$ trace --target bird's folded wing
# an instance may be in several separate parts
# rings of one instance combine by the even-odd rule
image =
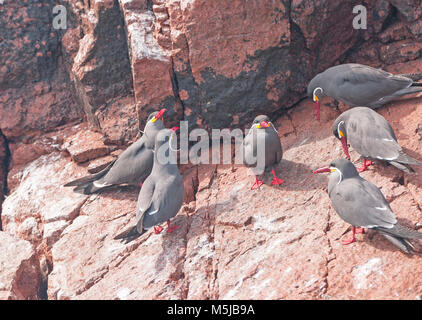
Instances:
[[[169,204],[171,203],[172,192],[168,192],[170,191],[162,188],[158,188],[156,187],[152,196],[151,204],[148,209],[144,212],[142,220],[142,224],[145,229],[149,228],[153,226],[164,222],[171,218],[168,212],[172,212]]]
[[[346,101],[363,101],[374,102],[380,98],[394,94],[397,91],[406,88],[411,85],[412,81],[404,77],[396,76],[382,70],[360,66],[347,69],[336,77],[336,95],[337,97]]]
[[[364,156],[376,159],[392,160],[397,158],[401,149],[397,142],[393,131],[389,124],[385,124],[384,121],[380,122],[370,116],[361,116],[359,117],[350,117],[347,124],[347,138],[354,149]]]
[[[377,227],[392,228],[397,221],[395,216],[380,190],[373,184],[363,179],[347,179],[335,187],[330,195],[334,207],[340,216],[347,222],[355,226],[368,227],[368,228]]]
[[[412,80],[403,76],[398,75],[394,75],[390,73],[383,70],[362,65],[353,65],[346,74],[349,82],[356,83],[372,83],[370,82],[389,84],[389,89],[396,91],[408,86],[412,83]]]
[[[87,176],[74,180],[64,185],[64,187],[77,186],[84,185],[88,183],[92,182],[101,178],[102,177],[107,174],[107,173],[111,168],[114,164],[116,160],[113,160],[108,166],[99,172],[88,176]]]
[[[117,184],[126,183],[132,180],[134,176],[138,176],[137,172],[142,172],[144,166],[150,165],[151,159],[150,150],[146,148],[143,139],[139,140],[126,149],[118,158],[112,167],[107,174],[103,179],[107,184]]]
[[[138,197],[136,213],[136,222],[138,227],[138,231],[141,232],[142,230],[143,220],[146,212],[151,209],[154,197],[155,185],[153,180],[150,175],[143,184]]]

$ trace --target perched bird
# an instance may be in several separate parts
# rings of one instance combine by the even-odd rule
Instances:
[[[334,208],[341,218],[348,223],[352,225],[352,238],[343,242],[344,246],[356,241],[355,236],[356,233],[364,233],[363,228],[368,228],[373,229],[380,233],[395,245],[405,252],[410,253],[414,248],[408,239],[422,239],[422,233],[407,228],[399,224],[389,204],[379,189],[375,185],[359,176],[358,172],[353,164],[349,161],[345,159],[337,159],[331,163],[329,167],[319,169],[313,172],[315,173],[331,172],[328,185],[328,193]],[[356,232],[357,226],[361,228]]]
[[[399,144],[392,128],[386,119],[372,109],[365,107],[357,107],[348,110],[340,115],[335,121],[332,128],[334,136],[341,141],[346,156],[350,159],[348,148],[348,142],[358,153],[364,157],[362,167],[358,168],[358,172],[364,172],[372,162],[366,159],[372,159],[383,160],[408,173],[415,171],[407,165],[422,165],[422,163],[405,154]]]
[[[249,131],[243,142],[244,165],[251,167],[255,175],[256,179],[255,183],[252,185],[251,190],[259,188],[263,183],[263,181],[258,179],[258,175],[262,174],[265,169],[265,171],[271,169],[273,176],[272,185],[279,185],[284,182],[282,179],[278,178],[273,167],[281,161],[283,153],[280,139],[274,126],[266,115],[260,115],[255,118]],[[265,159],[261,159],[264,155]]]
[[[136,213],[136,225],[118,235],[113,239],[124,239],[126,243],[135,239],[153,227],[156,234],[160,233],[163,229],[160,224],[167,221],[168,228],[166,232],[171,233],[179,227],[175,225],[171,226],[170,221],[178,212],[183,204],[184,196],[184,183],[177,166],[177,157],[174,157],[175,150],[171,143],[178,128],[175,127],[171,129],[163,129],[157,134],[155,142],[154,163],[152,171],[143,184],[138,197]],[[168,151],[169,157],[163,155]]]
[[[372,108],[377,108],[394,99],[401,96],[422,91],[422,83],[414,82],[411,78],[400,75],[394,75],[383,70],[359,64],[349,63],[351,64],[343,64],[331,67],[315,76],[310,82],[307,88],[307,93],[308,97],[313,99],[316,118],[320,120],[320,99],[325,96],[329,96],[350,106],[350,107],[365,106]]]
[[[91,194],[96,192],[100,192],[113,186],[124,184],[133,185],[140,185],[151,172],[153,164],[153,153],[156,134],[164,127],[162,119],[164,113],[167,109],[162,109],[158,112],[154,112],[149,115],[143,134],[138,140],[131,145],[115,160],[104,169],[98,173],[75,180],[66,184],[65,187],[76,186],[75,192],[86,194]]]

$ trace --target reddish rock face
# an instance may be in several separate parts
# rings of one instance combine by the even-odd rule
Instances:
[[[349,236],[348,225],[337,216],[327,195],[327,179],[324,175],[312,176],[311,171],[344,155],[340,143],[332,136],[331,125],[339,113],[330,107],[330,99],[323,99],[320,122],[315,122],[311,100],[302,101],[308,81],[318,72],[337,63],[356,62],[380,67],[395,73],[422,73],[420,0],[398,1],[393,0],[363,1],[368,10],[368,30],[353,30],[352,2],[344,1],[258,1],[152,0],[58,1],[68,9],[68,29],[51,32],[53,1],[28,1],[0,6],[0,48],[0,204],[4,192],[9,192],[2,206],[2,228],[21,241],[0,232],[1,244],[18,248],[17,252],[0,249],[0,265],[6,265],[7,272],[0,275],[0,298],[40,299],[40,264],[43,275],[48,275],[48,298],[53,299],[407,299],[421,299],[421,257],[404,255],[378,234],[359,235],[358,241],[348,246],[341,245],[342,238]],[[255,178],[245,166],[180,165],[185,182],[185,205],[173,222],[181,227],[175,233],[155,235],[149,232],[128,245],[112,239],[134,222],[138,189],[123,188],[88,197],[63,187],[65,183],[101,169],[136,138],[149,113],[163,107],[167,109],[164,122],[169,128],[178,120],[188,120],[191,128],[243,128],[258,114],[269,114],[278,128],[285,155],[277,170],[286,183],[278,187],[270,187],[270,175],[259,190],[249,190]],[[417,174],[409,176],[389,166],[377,164],[362,175],[379,186],[402,224],[414,229],[420,227],[422,200],[422,168],[415,167]],[[422,160],[421,96],[377,109],[392,124],[400,143],[411,156]],[[359,156],[352,150],[352,159],[357,165]],[[421,251],[421,243],[415,242],[415,247]]]
[[[78,216],[57,235],[51,249],[51,261],[53,268],[48,278],[48,295],[50,299],[311,299],[416,299],[420,296],[421,276],[419,270],[420,258],[403,254],[381,236],[373,233],[358,236],[357,242],[347,246],[341,244],[342,239],[349,236],[348,225],[340,219],[332,207],[326,191],[327,176],[311,174],[313,169],[326,165],[333,159],[344,156],[340,143],[332,136],[331,125],[339,113],[323,104],[320,124],[314,120],[311,101],[307,101],[275,121],[284,150],[283,160],[276,170],[286,183],[279,187],[270,186],[271,176],[266,177],[264,186],[254,191],[249,190],[255,177],[243,166],[211,166],[187,167],[183,169],[186,186],[193,185],[191,202],[185,206],[173,221],[181,227],[174,233],[155,235],[151,232],[126,245],[112,238],[134,222],[137,190],[110,191],[98,196],[93,196],[80,207]],[[378,185],[390,203],[400,222],[413,229],[420,218],[420,175],[406,175],[392,167],[376,164],[362,176]],[[379,110],[391,123],[401,144],[413,156],[421,159],[422,147],[414,132],[418,132],[418,120],[422,114],[422,104],[416,100],[398,102]],[[360,156],[351,149],[352,160],[358,165]],[[29,231],[32,221],[27,221],[18,228]],[[421,243],[415,242],[416,250],[422,249]],[[79,243],[85,243],[82,251]]]
[[[67,138],[63,146],[70,154],[72,159],[77,162],[81,163],[104,156],[110,153],[110,148],[104,144],[103,135],[99,133],[88,130],[81,130],[74,135]]]
[[[0,300],[29,300],[41,298],[41,273],[38,259],[32,245],[27,241],[15,238],[5,232],[0,232],[0,260],[1,271],[0,274]]]
[[[8,31],[2,32],[0,40],[2,49],[0,56],[0,123],[1,132],[9,139],[21,139],[23,135],[38,135],[44,131],[50,130],[64,123],[80,118],[82,115],[69,88],[69,77],[64,71],[62,58],[60,57],[59,34],[51,31],[51,15],[54,1],[45,1],[41,4],[36,1],[15,2],[11,1],[1,6],[0,28]]]
[[[327,177],[323,175],[312,175],[312,170],[328,164],[331,160],[344,156],[340,142],[332,135],[331,124],[339,114],[324,103],[321,107],[321,123],[314,121],[312,101],[306,101],[283,117],[274,120],[284,149],[283,160],[276,170],[286,182],[278,188],[270,186],[271,176],[266,177],[264,185],[258,190],[250,191],[254,178],[250,170],[242,166],[215,165],[183,168],[184,177],[189,201],[172,222],[180,226],[176,233],[155,235],[151,231],[128,245],[112,238],[135,222],[135,210],[138,191],[133,189],[110,191],[86,198],[60,187],[64,182],[85,175],[85,170],[67,158],[53,154],[42,157],[26,167],[20,184],[7,199],[4,205],[3,222],[6,230],[37,245],[38,251],[49,266],[48,295],[50,299],[315,299],[418,299],[421,287],[418,256],[406,256],[378,234],[359,235],[357,242],[347,246],[341,244],[342,239],[349,236],[348,225],[338,217],[331,205],[327,192]],[[421,168],[415,167],[418,175],[405,175],[393,167],[377,164],[362,175],[380,187],[401,222],[414,229],[421,217],[420,204]],[[400,143],[413,156],[421,160],[422,148],[419,137],[422,106],[419,98],[408,101],[398,102],[379,110],[393,126]],[[417,64],[412,66],[395,66],[401,70],[419,70],[422,66]],[[352,160],[358,165],[359,155],[351,149]],[[422,244],[415,242],[416,249],[421,250]],[[49,218],[54,207],[55,218]],[[42,177],[50,176],[44,183]]]
[[[9,154],[8,145],[6,144],[6,140],[3,135],[0,135],[0,217],[1,215],[1,208],[4,198],[4,196],[7,192],[7,177],[8,167],[10,159],[9,158]],[[0,230],[2,230],[1,218],[0,221]]]
[[[132,80],[124,24],[118,2],[113,0],[87,2],[62,0],[61,3],[67,7],[69,25],[63,37],[64,58],[67,71],[70,75],[77,99],[91,125],[100,129],[108,136],[111,142],[119,144],[125,143],[136,135],[136,115],[132,90]]]
[[[147,1],[121,1],[122,10],[124,15],[131,61],[131,65],[133,77],[133,84],[139,121],[145,120],[151,112],[158,110],[164,107],[167,111],[165,117],[173,120],[182,118],[182,106],[177,100],[174,94],[172,80],[173,74],[171,52],[168,47],[161,45],[160,40],[157,36],[162,34],[157,34],[162,29],[157,29],[161,20],[156,19],[153,11],[147,5]]]
[[[4,202],[1,215],[3,230],[29,241],[36,246],[38,257],[49,259],[49,252],[52,246],[59,238],[61,233],[79,214],[79,209],[86,200],[87,196],[75,193],[69,188],[64,188],[63,185],[86,171],[82,168],[78,169],[77,165],[57,151],[48,155],[44,155],[24,167],[22,171],[17,173],[18,184]],[[42,268],[48,268],[44,264]]]

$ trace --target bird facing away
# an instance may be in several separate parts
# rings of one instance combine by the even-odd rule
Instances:
[[[394,75],[388,72],[365,65],[351,63],[349,64],[343,64],[331,67],[315,76],[310,82],[307,88],[307,94],[309,98],[313,99],[315,112],[318,122],[320,118],[320,99],[325,96],[329,96],[337,101],[340,101],[352,107],[365,106],[372,108],[377,108],[394,99],[407,94],[416,93],[422,91],[422,83],[415,82],[410,78],[399,75]]]
[[[335,121],[332,128],[334,136],[341,141],[346,156],[350,159],[347,142],[364,158],[361,168],[358,168],[358,172],[364,172],[372,162],[366,159],[373,159],[385,161],[408,173],[415,171],[408,165],[422,165],[422,163],[405,154],[399,144],[392,128],[386,119],[372,109],[365,107],[357,107],[348,110],[340,115]]]
[[[175,225],[171,226],[170,221],[178,212],[183,204],[184,196],[184,183],[177,166],[177,157],[173,158],[175,161],[166,161],[163,156],[163,151],[174,156],[175,149],[171,147],[175,132],[179,128],[175,127],[171,129],[163,129],[157,134],[155,142],[154,159],[154,163],[152,171],[143,184],[138,197],[136,213],[136,225],[118,235],[113,239],[123,239],[127,243],[137,238],[153,226],[155,234],[159,233],[164,229],[159,225],[167,221],[168,228],[166,232],[171,233],[179,227]]]
[[[66,184],[65,187],[76,186],[73,191],[84,194],[91,194],[96,192],[100,192],[114,186],[123,184],[134,185],[141,185],[151,172],[153,165],[153,153],[156,134],[164,127],[162,119],[164,113],[166,109],[159,110],[150,114],[147,120],[143,135],[123,152],[119,156],[118,158],[111,163],[104,169],[98,173],[75,180]]]
[[[264,169],[266,171],[271,169],[273,176],[272,185],[279,185],[284,182],[282,179],[278,178],[273,167],[281,161],[283,153],[279,137],[275,127],[266,115],[259,115],[254,120],[250,129],[243,142],[244,165],[251,167],[255,175],[256,179],[255,183],[252,185],[251,190],[259,188],[263,183],[263,181],[258,179],[258,175],[263,173]],[[264,166],[264,168],[260,164],[261,162]],[[261,159],[264,155],[265,159]]]
[[[408,239],[422,239],[422,233],[407,228],[399,224],[389,204],[379,189],[375,185],[359,176],[358,172],[353,164],[349,161],[345,159],[337,159],[331,163],[329,167],[318,169],[313,173],[330,172],[328,187],[328,193],[335,210],[343,220],[352,225],[352,238],[342,242],[345,245],[355,242],[355,233],[364,233],[364,228],[369,228],[375,230],[381,234],[396,246],[406,253],[412,252],[414,248]],[[360,230],[356,231],[357,226]]]

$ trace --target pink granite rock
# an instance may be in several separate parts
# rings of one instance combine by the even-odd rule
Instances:
[[[6,232],[0,232],[0,261],[0,300],[35,300],[41,298],[41,275],[39,261],[32,245],[27,241],[15,238]]]

